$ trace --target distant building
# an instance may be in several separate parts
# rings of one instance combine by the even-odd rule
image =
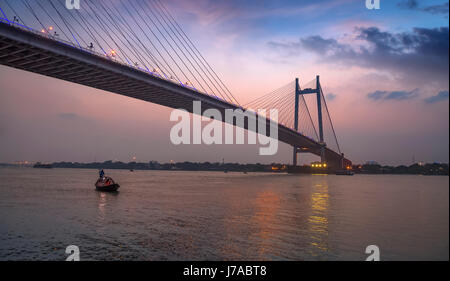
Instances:
[[[149,163],[149,167],[150,169],[154,169],[158,170],[163,168],[162,167],[160,163],[156,161],[150,161]]]

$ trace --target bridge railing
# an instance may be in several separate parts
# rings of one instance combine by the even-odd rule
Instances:
[[[117,59],[113,56],[109,55],[105,53],[103,54],[93,49],[79,45],[67,40],[62,39],[58,36],[52,35],[46,31],[39,31],[27,26],[10,20],[6,18],[0,17],[0,22],[7,24],[22,31],[32,33],[41,37],[50,39],[52,40],[83,51],[97,56],[102,58],[106,58],[114,62],[122,65],[131,69],[139,71],[153,76],[183,87],[193,90],[199,93],[219,100],[225,102],[229,102],[225,100],[216,96],[200,91],[194,87],[183,83],[179,81],[173,81],[172,79],[165,77],[160,74],[138,66],[123,62]]]

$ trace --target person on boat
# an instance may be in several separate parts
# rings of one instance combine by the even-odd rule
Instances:
[[[99,177],[102,178],[104,178],[105,173],[104,172],[102,168],[99,173]]]

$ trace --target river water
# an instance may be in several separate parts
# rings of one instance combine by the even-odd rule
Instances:
[[[366,260],[365,248],[369,245],[379,246],[381,260],[449,260],[449,176],[387,175],[357,175],[353,176],[317,175],[289,175],[285,174],[166,171],[143,171],[107,170],[106,173],[121,184],[118,195],[94,191],[97,170],[62,169],[0,168],[0,260],[63,260],[67,257],[65,250],[68,245],[79,246],[81,260]]]

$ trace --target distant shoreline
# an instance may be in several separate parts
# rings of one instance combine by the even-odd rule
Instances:
[[[104,162],[78,163],[79,162],[59,162],[43,164],[39,163],[33,164],[16,164],[0,163],[0,167],[31,167],[36,166],[36,168],[59,168],[104,169],[139,170],[155,170],[178,171],[208,171],[231,172],[269,172],[274,173],[287,172],[288,165],[278,163],[266,164],[257,163],[253,164],[225,163],[217,163],[204,162],[200,163],[190,162],[164,163],[159,163],[155,161],[145,162],[131,162],[127,163],[121,162],[106,161]],[[357,174],[395,174],[399,175],[403,174],[416,175],[440,175],[449,176],[449,164],[431,163],[433,164],[415,164],[408,166],[401,165],[399,166],[384,166],[377,164],[371,164],[353,165],[352,170]],[[327,173],[327,170],[321,169],[313,169],[307,165],[303,165],[301,173],[307,174],[318,173]]]

